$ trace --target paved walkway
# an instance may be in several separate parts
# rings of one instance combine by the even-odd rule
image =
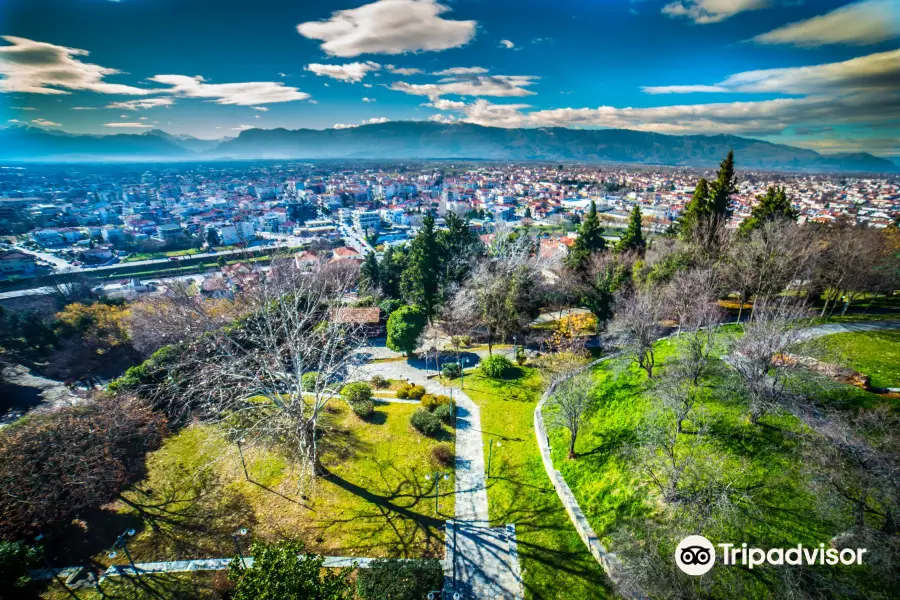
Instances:
[[[378,374],[386,378],[406,380],[425,387],[428,393],[452,395],[456,403],[455,519],[447,525],[447,557],[445,563],[445,590],[462,593],[462,598],[476,600],[518,600],[524,597],[514,526],[491,528],[489,522],[488,503],[480,407],[461,390],[444,386],[438,381],[427,378],[429,371],[424,370],[424,360],[403,360],[361,365],[357,373],[363,378]]]

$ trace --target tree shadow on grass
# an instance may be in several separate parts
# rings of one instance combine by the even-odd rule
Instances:
[[[442,539],[445,521],[431,516],[434,499],[434,480],[424,485],[413,469],[401,469],[391,464],[379,461],[377,478],[362,485],[351,481],[333,472],[327,471],[323,474],[322,479],[367,502],[361,508],[343,512],[340,516],[317,519],[311,527],[318,535],[317,541],[324,541],[333,533],[338,535],[358,526],[362,528],[364,537],[359,537],[353,545],[345,545],[341,549],[356,555],[374,554],[406,557],[427,556],[441,557],[443,553]],[[453,496],[455,492],[450,485],[445,491],[441,489],[439,497]]]

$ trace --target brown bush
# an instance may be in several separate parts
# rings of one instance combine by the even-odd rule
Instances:
[[[166,418],[137,401],[128,399],[105,399],[86,406],[67,408],[45,415],[34,416],[21,424],[12,426],[0,435],[0,539],[23,539],[70,521],[79,511],[109,503],[127,485],[144,476],[146,453],[160,447],[165,432]]]
[[[451,467],[454,463],[455,457],[453,452],[449,445],[445,443],[440,443],[431,449],[431,457],[434,463],[443,467]]]

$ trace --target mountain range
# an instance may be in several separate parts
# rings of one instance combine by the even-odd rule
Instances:
[[[451,124],[417,121],[398,121],[340,129],[247,129],[234,138],[204,140],[185,135],[172,135],[160,130],[151,130],[138,134],[79,135],[32,127],[8,127],[0,130],[0,160],[58,162],[214,160],[226,159],[445,159],[524,160],[563,162],[618,163],[704,167],[714,167],[730,149],[735,151],[740,168],[803,171],[894,172],[900,170],[897,164],[864,152],[823,155],[811,150],[730,135],[669,135],[622,129],[587,130],[562,128],[508,129],[461,123]]]

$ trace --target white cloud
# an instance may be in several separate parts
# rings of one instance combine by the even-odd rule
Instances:
[[[407,76],[420,74],[424,73],[421,69],[415,68],[407,68],[397,67],[393,65],[385,65],[386,70],[390,73],[400,75]]]
[[[507,49],[511,49],[515,48],[515,44],[511,41],[506,39],[500,41],[500,45],[506,48]]]
[[[105,107],[109,109],[134,110],[148,109],[152,108],[166,106],[170,106],[174,104],[174,100],[170,98],[146,98],[128,101],[112,102]]]
[[[252,127],[254,126],[243,124],[233,127],[230,129],[237,131],[241,131],[254,128]]]
[[[31,123],[37,126],[42,127],[59,127],[62,125],[60,124],[46,119],[40,118],[31,120]]]
[[[90,107],[76,106],[77,107],[72,107],[71,110],[80,111],[85,111],[98,110],[94,107]]]
[[[152,94],[155,90],[148,90],[104,81],[107,76],[121,74],[119,70],[83,62],[76,57],[89,55],[87,51],[11,36],[1,36],[10,46],[0,46],[0,92],[19,92],[54,95],[65,95],[75,91],[89,91],[108,94],[141,95]]]
[[[113,122],[104,124],[105,127],[118,128],[148,128],[152,126],[150,125],[139,122]]]
[[[362,125],[373,124],[381,124],[385,123],[390,122],[390,119],[383,117],[373,117],[375,118],[366,119],[362,121]]]
[[[206,83],[202,76],[167,75],[156,75],[150,79],[155,82],[172,86],[164,92],[179,96],[201,98],[207,98],[219,104],[249,106],[263,104],[304,100],[308,99],[310,95],[297,89],[278,82],[252,82],[217,84]]]
[[[260,106],[251,106],[252,109],[255,110],[263,112],[268,112],[269,108],[268,107]]]
[[[739,13],[763,8],[770,5],[770,0],[676,0],[665,5],[662,10],[663,14],[672,17],[684,17],[698,24],[705,24],[721,22]]]
[[[458,122],[458,118],[453,115],[441,114],[436,114],[429,117],[428,118],[429,121],[441,123],[446,124],[450,124]]]
[[[140,122],[141,121],[145,121],[148,120],[148,117],[144,116],[139,117]]]
[[[288,75],[286,73],[280,72],[277,74],[282,78],[286,78]]]
[[[376,99],[367,97],[363,97],[362,100],[362,102],[367,103],[372,103],[376,102]]]
[[[23,122],[17,119],[10,119],[6,122],[13,123],[18,124]]]
[[[488,69],[481,67],[454,67],[432,73],[435,75],[446,76],[471,75],[484,74],[488,72]]]
[[[405,82],[396,82],[391,85],[390,89],[413,95],[419,95],[426,96],[433,100],[447,94],[467,96],[520,97],[532,95],[536,93],[524,88],[535,83],[538,77],[528,76],[479,75],[475,76],[444,78],[437,83],[421,84],[412,84]]]
[[[365,62],[355,62],[341,65],[319,64],[314,63],[307,65],[306,70],[314,73],[318,76],[326,76],[338,80],[346,82],[356,83],[362,80],[369,72],[379,70],[381,66],[377,63],[369,61]]]
[[[345,57],[352,57],[367,53],[390,54],[424,51],[438,51],[461,46],[467,43],[475,36],[477,22],[444,19],[440,16],[449,11],[448,7],[431,0],[379,0],[359,7],[333,12],[329,19],[303,23],[297,26],[298,32],[304,37],[322,41],[321,49],[329,55]]]
[[[11,107],[12,109],[26,111],[37,111],[38,109],[34,107],[22,106],[18,106],[14,107]]]
[[[900,89],[900,49],[863,56],[842,62],[808,66],[750,71],[735,74],[712,86],[700,85],[648,86],[641,89],[652,94],[707,92],[780,93],[801,95],[863,92],[876,93]]]
[[[863,45],[873,44],[900,37],[900,0],[864,0],[843,6],[823,15],[790,24],[752,38],[755,42],[763,44],[790,44],[802,47],[815,47],[832,44]]]
[[[335,129],[347,129],[356,127],[359,125],[351,124],[335,123],[332,128]]]
[[[467,106],[465,102],[459,101],[455,101],[444,99],[437,99],[431,102],[422,104],[421,106],[433,108],[440,110],[462,110]]]
[[[753,134],[777,134],[797,124],[853,124],[886,123],[900,118],[900,93],[890,95],[856,94],[835,98],[817,96],[762,101],[683,105],[643,108],[622,108],[607,106],[592,108],[562,108],[524,112],[530,106],[522,104],[494,104],[480,98],[458,111],[463,121],[489,126],[506,127],[557,127],[621,128],[672,134],[710,133]]]
[[[717,93],[729,92],[729,89],[718,85],[672,85],[668,86],[646,86],[641,88],[645,93],[655,94],[693,93]]]

